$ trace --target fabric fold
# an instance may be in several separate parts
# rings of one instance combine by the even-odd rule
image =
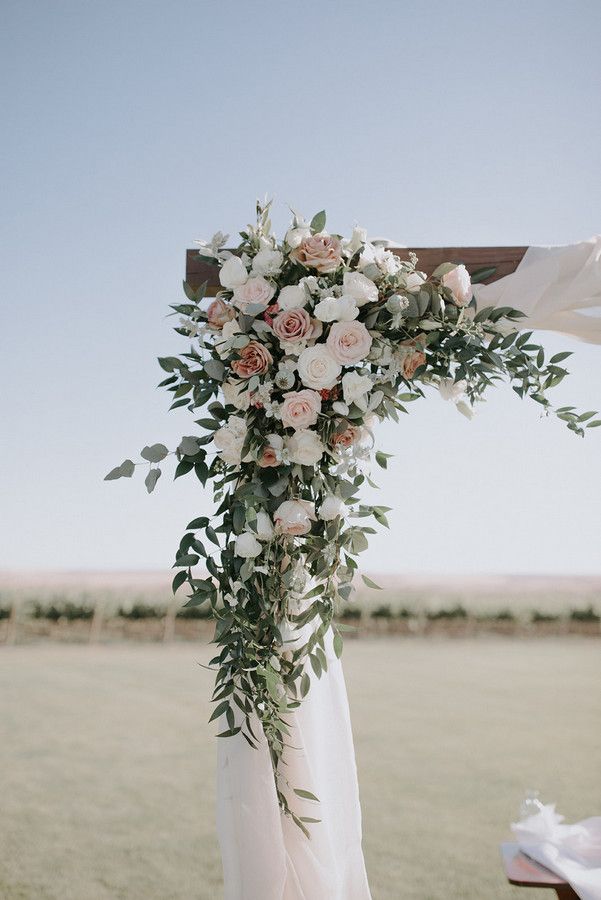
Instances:
[[[478,308],[508,306],[522,311],[529,318],[520,327],[560,332],[593,343],[601,343],[601,236],[597,235],[583,242],[565,246],[529,247],[515,272],[489,284],[473,286]]]
[[[280,814],[266,741],[261,741],[258,751],[251,749],[241,735],[218,741],[217,796],[217,823],[224,870],[225,900],[371,900],[361,844],[361,816],[356,768],[347,695],[341,662],[333,653],[331,630],[326,637],[327,670],[320,679],[312,677],[311,689],[299,708],[287,718],[291,732],[283,763],[290,805],[301,815],[321,820],[309,826],[311,836],[308,840],[291,819]],[[296,797],[294,788],[306,789],[319,798],[319,804]]]

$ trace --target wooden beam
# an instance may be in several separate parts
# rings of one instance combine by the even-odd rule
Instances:
[[[515,271],[527,250],[526,246],[509,246],[507,247],[482,247],[390,248],[393,253],[403,259],[408,259],[409,252],[414,252],[418,258],[418,269],[429,274],[441,263],[446,262],[464,263],[469,271],[491,266],[497,267],[495,273],[487,282],[496,280]],[[208,285],[207,295],[213,296],[219,288],[219,284],[216,265],[201,258],[196,249],[188,249],[186,260],[186,280],[194,289],[206,281]]]

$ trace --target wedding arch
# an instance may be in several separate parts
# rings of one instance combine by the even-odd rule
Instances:
[[[257,204],[257,220],[240,233],[242,242],[233,250],[225,249],[229,237],[220,233],[188,253],[184,301],[172,305],[176,332],[190,344],[179,356],[158,359],[166,376],[160,385],[172,394],[171,409],[187,407],[195,424],[172,452],[161,442],[143,448],[141,464],[126,460],[105,478],[131,477],[137,465],[147,464],[146,490],[155,489],[164,459],[175,456],[175,478],[188,474],[213,487],[216,509],[191,520],[176,552],[173,590],[188,587],[187,605],[207,605],[215,621],[215,706],[211,719],[218,722],[218,820],[227,898],[234,900],[364,900],[370,896],[361,848],[361,820],[349,713],[340,659],[343,643],[333,617],[352,592],[360,555],[375,530],[366,519],[386,527],[388,507],[362,503],[361,488],[372,480],[371,461],[385,468],[389,454],[377,446],[376,423],[385,419],[401,420],[415,402],[438,391],[468,417],[489,388],[507,382],[519,398],[530,397],[544,414],[555,414],[578,436],[601,424],[594,411],[579,412],[572,406],[553,407],[548,395],[565,378],[567,351],[549,357],[533,336],[533,328],[553,329],[600,341],[599,324],[585,310],[599,302],[601,241],[597,239],[564,248],[393,248],[356,228],[348,238],[327,232],[324,211],[307,220],[296,214],[281,242],[273,235],[268,204]]]

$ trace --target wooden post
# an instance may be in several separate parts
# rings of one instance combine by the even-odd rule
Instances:
[[[167,643],[173,641],[175,632],[176,608],[176,605],[172,600],[167,606],[164,622],[163,642]]]
[[[5,644],[12,644],[16,643],[17,636],[18,616],[18,610],[19,602],[16,596],[13,598],[7,625],[7,629],[5,639]]]
[[[94,607],[93,617],[92,617],[89,635],[89,643],[95,643],[99,641],[101,633],[102,627],[104,608],[104,599],[98,599]]]
[[[464,263],[471,273],[478,269],[494,267],[495,271],[484,283],[492,282],[515,271],[527,250],[527,246],[510,246],[506,247],[490,247],[388,248],[401,259],[408,259],[410,253],[415,253],[418,258],[417,270],[431,274],[437,266],[444,262]],[[207,283],[207,296],[214,296],[219,289],[218,270],[216,264],[201,257],[197,249],[188,249],[186,259],[186,282],[195,289],[205,282]]]

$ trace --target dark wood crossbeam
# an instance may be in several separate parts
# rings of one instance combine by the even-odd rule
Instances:
[[[481,247],[391,248],[392,252],[402,259],[407,259],[410,252],[414,252],[418,258],[418,269],[429,274],[440,264],[444,262],[464,263],[471,273],[481,268],[494,267],[496,272],[484,281],[492,281],[514,272],[526,252],[527,246],[508,246],[506,247]],[[186,280],[194,289],[206,281],[208,286],[207,294],[213,296],[219,289],[217,267],[201,258],[196,249],[188,249],[186,261]]]

